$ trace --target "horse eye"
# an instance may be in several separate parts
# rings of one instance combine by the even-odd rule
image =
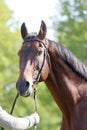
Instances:
[[[40,49],[37,53],[37,57],[38,56],[42,54],[42,51]]]

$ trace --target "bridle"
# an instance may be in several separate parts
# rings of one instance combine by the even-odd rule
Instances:
[[[34,38],[34,36],[30,38],[25,38],[24,42],[23,43],[23,44],[27,44],[25,43],[28,42],[35,41],[41,43],[41,45],[45,48],[44,51],[43,61],[41,67],[38,72],[37,77],[35,79],[34,83],[38,83],[40,79],[42,72],[45,62],[46,58],[47,59],[50,71],[51,69],[51,63],[50,58],[47,47],[46,48],[46,43],[45,43],[39,39],[38,38]]]

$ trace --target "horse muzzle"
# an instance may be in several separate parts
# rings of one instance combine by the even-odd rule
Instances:
[[[16,82],[16,87],[18,92],[20,95],[21,96],[27,97],[31,95],[32,91],[32,89],[33,89],[31,84],[27,81],[23,79],[18,79],[17,84]]]

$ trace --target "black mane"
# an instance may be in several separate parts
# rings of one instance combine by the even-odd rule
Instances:
[[[85,63],[83,63],[69,50],[60,44],[56,43],[58,44],[54,44],[56,45],[56,48],[55,48],[57,51],[59,55],[68,66],[82,78],[85,78],[83,79],[87,80],[87,67],[83,64]]]

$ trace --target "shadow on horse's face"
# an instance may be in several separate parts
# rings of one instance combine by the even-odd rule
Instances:
[[[45,36],[45,34],[42,38],[43,33],[42,35],[40,34],[42,30],[40,30],[38,35],[37,36],[33,36],[33,37],[28,35],[25,24],[23,24],[21,28],[21,33],[24,40],[24,43],[18,53],[19,57],[19,66],[20,72],[18,80],[16,84],[16,87],[20,95],[23,96],[27,97],[28,96],[32,93],[33,87],[34,84],[37,83],[42,80],[46,80],[47,76],[48,78],[49,71],[49,67],[47,59],[49,58],[47,58],[48,56],[47,49],[44,42],[43,43]],[[45,27],[45,23],[41,23],[44,24]]]

